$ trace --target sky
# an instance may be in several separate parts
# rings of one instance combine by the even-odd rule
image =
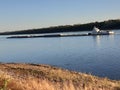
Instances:
[[[102,21],[112,19],[120,19],[120,0],[0,0],[0,32],[12,31],[29,29],[40,28],[53,26],[66,25],[80,24],[98,21]]]

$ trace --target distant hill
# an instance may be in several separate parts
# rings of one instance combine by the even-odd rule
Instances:
[[[93,22],[85,24],[70,25],[60,26],[50,27],[46,28],[32,29],[26,30],[16,31],[6,32],[0,33],[0,35],[5,35],[20,34],[35,34],[46,33],[50,33],[65,32],[71,32],[84,31],[88,31],[92,30],[94,26],[95,26],[101,29],[105,30],[120,29],[120,19],[115,19],[117,20],[111,20],[100,22]]]

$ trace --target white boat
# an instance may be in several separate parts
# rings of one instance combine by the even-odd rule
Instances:
[[[94,27],[92,31],[91,35],[105,35],[114,34],[114,32],[112,31],[108,31],[100,30],[99,28],[95,27]]]

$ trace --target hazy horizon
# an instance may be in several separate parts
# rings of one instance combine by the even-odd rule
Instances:
[[[43,0],[45,1],[37,0],[19,0],[21,1],[15,0],[3,0],[1,1],[0,2],[0,13],[1,11],[0,20],[0,32],[10,31],[21,30],[31,29],[36,28],[40,28],[53,26],[66,25],[80,24],[98,21],[98,22],[106,20],[115,19],[119,19],[120,14],[119,10],[120,6],[119,7],[120,0],[92,0],[94,1],[88,0],[85,1],[81,0],[75,0],[77,1],[71,0],[62,0],[58,1],[52,0]]]

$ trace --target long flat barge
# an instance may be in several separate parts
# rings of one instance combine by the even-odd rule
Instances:
[[[16,36],[10,36],[6,38],[34,38],[47,37],[64,37],[77,36],[88,36],[88,34],[52,34],[48,35],[26,35],[18,36],[20,35]]]

